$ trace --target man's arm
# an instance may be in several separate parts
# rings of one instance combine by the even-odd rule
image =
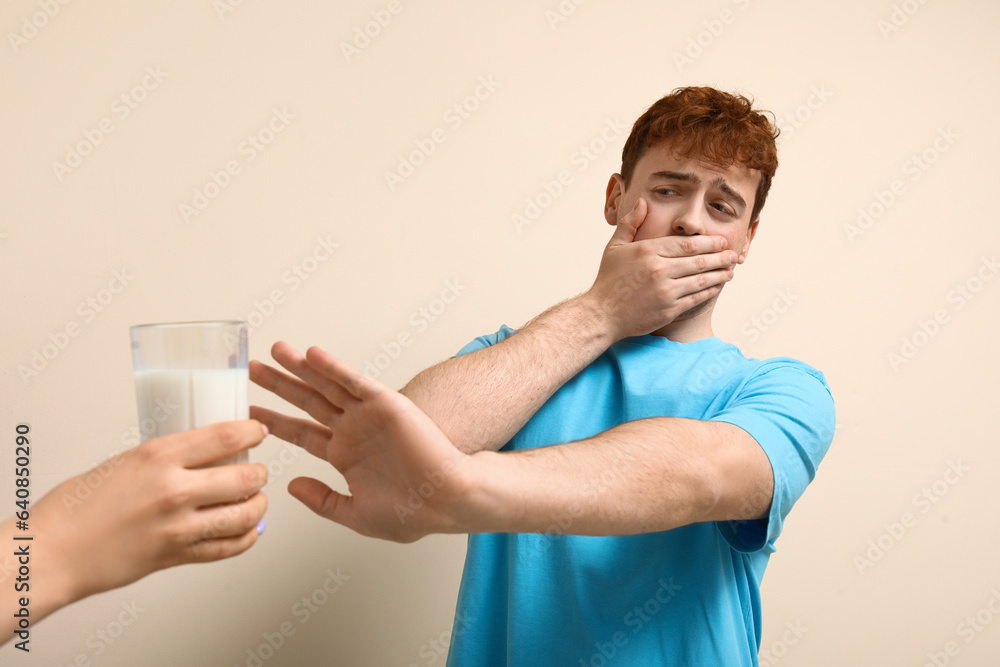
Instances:
[[[481,474],[475,483],[481,485],[480,516],[474,528],[478,532],[552,532],[585,535],[626,535],[667,530],[697,522],[760,519],[767,516],[773,492],[772,468],[761,446],[747,432],[729,423],[670,418],[651,418],[625,423],[588,439],[561,445],[505,453],[481,452],[474,456],[488,474]]]
[[[654,331],[670,323],[682,313],[716,296],[730,278],[737,259],[722,237],[700,236],[663,238],[634,242],[635,233],[645,218],[647,204],[641,197],[632,211],[622,218],[605,250],[594,286],[586,292],[545,311],[509,338],[483,350],[444,361],[418,374],[400,391],[427,413],[459,449],[467,453],[501,448],[561,386],[585,368],[617,340]],[[287,361],[302,369],[302,361],[277,350],[276,359],[291,371]],[[250,376],[258,381],[253,368]]]
[[[592,535],[615,535],[664,530],[700,521],[754,519],[766,516],[771,501],[773,480],[769,461],[755,439],[732,424],[670,418],[653,418],[626,423],[591,438],[562,445],[510,452],[481,451],[470,455],[457,450],[431,418],[406,397],[355,370],[317,348],[310,348],[304,357],[310,371],[308,384],[286,377],[277,381],[275,393],[310,413],[317,421],[289,417],[253,405],[250,412],[276,435],[331,463],[345,477],[351,495],[341,494],[315,478],[296,478],[288,491],[316,513],[365,535],[408,543],[430,533],[511,532],[563,532]],[[304,401],[303,385],[314,394]]]
[[[558,389],[592,362],[615,342],[602,310],[587,293],[560,303],[533,319],[511,337],[483,349],[438,363],[417,375],[400,391],[430,415],[458,448],[467,453],[483,450],[498,450],[513,437]]]

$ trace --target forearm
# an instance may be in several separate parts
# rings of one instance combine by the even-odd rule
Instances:
[[[41,513],[33,512],[31,540],[19,540],[14,537],[25,537],[25,533],[16,531],[14,518],[0,524],[0,542],[3,546],[4,554],[0,561],[0,608],[4,618],[0,622],[1,644],[15,637],[15,631],[29,629],[48,615],[76,599],[73,592],[73,585],[68,581],[66,570],[57,564],[58,555],[51,552],[45,526],[44,506]]]
[[[772,490],[769,464],[756,442],[737,427],[728,424],[673,418],[650,418],[626,423],[591,438],[562,445],[505,453],[482,452],[475,455],[478,471],[474,503],[478,509],[469,532],[507,532],[564,533],[584,535],[622,535],[661,531],[703,521],[753,519],[766,515]]]
[[[532,320],[514,335],[497,344],[473,353],[450,359],[431,367],[414,377],[401,391],[431,417],[458,448],[467,453],[485,450],[499,450],[557,390],[606,350],[616,339],[610,320],[588,293],[556,305]]]
[[[267,432],[256,421],[246,420],[220,423],[151,440],[103,462],[98,468],[62,482],[31,505],[30,524],[32,540],[14,540],[27,533],[16,532],[13,518],[0,525],[0,610],[3,614],[0,629],[8,640],[19,620],[12,616],[26,598],[32,625],[62,607],[92,595],[131,583],[154,571],[183,563],[216,560],[241,553],[254,543],[258,534],[256,527],[266,509],[266,498],[258,492],[267,480],[267,470],[260,462],[206,469],[195,467],[230,456],[260,442]],[[78,497],[86,479],[87,495]],[[93,476],[102,480],[95,486],[89,482]]]

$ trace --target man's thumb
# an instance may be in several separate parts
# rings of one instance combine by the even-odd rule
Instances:
[[[640,197],[630,211],[624,216],[618,220],[616,227],[609,244],[618,245],[634,241],[636,234],[646,215],[647,209],[647,205],[644,199]]]

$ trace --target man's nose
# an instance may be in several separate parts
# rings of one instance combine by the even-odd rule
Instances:
[[[689,236],[705,234],[705,227],[703,217],[703,213],[697,203],[693,201],[677,212],[672,225],[672,231],[678,235],[685,235]]]

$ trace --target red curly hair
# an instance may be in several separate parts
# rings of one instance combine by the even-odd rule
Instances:
[[[623,149],[621,174],[627,188],[637,163],[648,148],[668,143],[675,154],[682,158],[697,157],[726,168],[736,163],[761,172],[750,219],[751,223],[756,220],[763,206],[778,164],[776,142],[779,130],[764,114],[752,108],[753,101],[743,96],[726,93],[710,87],[686,87],[677,89],[653,104],[635,123]]]

